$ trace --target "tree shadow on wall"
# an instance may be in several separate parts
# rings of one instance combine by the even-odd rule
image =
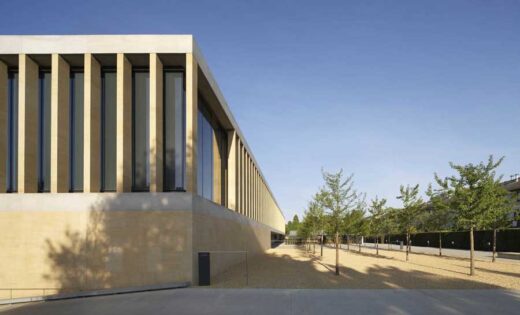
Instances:
[[[108,257],[109,241],[109,237],[104,225],[107,216],[105,211],[92,211],[89,215],[88,225],[84,234],[67,228],[65,232],[65,240],[60,243],[46,239],[48,258],[51,263],[51,273],[44,275],[44,279],[56,282],[61,289],[60,292],[80,291],[89,288],[105,288],[111,284],[111,274],[106,268]]]
[[[50,270],[43,278],[53,283],[59,288],[59,293],[65,293],[103,289],[189,281],[186,271],[187,264],[191,264],[188,229],[190,214],[182,211],[154,210],[158,202],[164,207],[170,203],[171,199],[164,196],[159,197],[143,198],[140,193],[124,194],[101,194],[103,202],[94,203],[89,212],[78,214],[85,217],[86,223],[80,224],[81,228],[77,230],[66,227],[63,240],[46,239],[47,258],[50,266]]]

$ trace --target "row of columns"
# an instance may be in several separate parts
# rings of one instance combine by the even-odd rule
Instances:
[[[222,183],[227,186],[225,190],[225,203],[227,207],[255,220],[271,225],[283,222],[283,217],[259,171],[236,131],[227,131],[228,154],[226,179],[216,178],[214,183],[217,188],[215,195],[221,198]],[[39,99],[38,95],[39,65],[26,54],[19,54],[18,72],[18,193],[33,193],[38,191],[38,115]],[[69,138],[70,66],[60,54],[52,54],[51,60],[51,192],[69,192]],[[84,192],[99,192],[101,188],[100,134],[101,126],[101,65],[93,54],[86,53],[84,57]],[[117,92],[116,111],[117,115],[116,156],[116,192],[130,192],[132,188],[132,65],[124,53],[118,53],[117,58]],[[163,187],[163,65],[158,55],[149,53],[150,90],[150,192],[160,192]],[[198,66],[196,58],[190,52],[186,57],[186,169],[185,177],[186,191],[197,193],[197,126],[198,104]],[[0,126],[7,126],[7,95],[8,67],[0,61]],[[5,167],[0,167],[0,191],[5,192],[6,174]],[[0,147],[7,148],[6,128],[0,128]],[[0,165],[6,165],[6,150],[0,150]]]
[[[228,167],[228,208],[236,211],[250,218],[271,226],[284,224],[284,219],[256,165],[235,131],[228,133],[228,146],[229,150]]]
[[[38,155],[39,65],[26,54],[20,54],[18,68],[18,193],[34,193],[38,191]],[[60,54],[51,54],[51,150],[50,171],[51,192],[69,192],[69,150],[70,66]],[[100,134],[101,126],[101,65],[91,53],[84,54],[84,177],[84,192],[99,192],[101,188]],[[117,115],[116,156],[116,192],[130,192],[132,188],[132,65],[124,54],[120,53],[117,56],[117,92],[116,111]],[[157,54],[149,54],[150,80],[150,191],[161,191],[163,187],[163,66]],[[186,54],[186,191],[196,192],[197,122],[197,63],[192,54]],[[7,126],[7,97],[8,67],[0,61],[0,126]],[[7,148],[7,128],[0,128],[0,147]],[[0,191],[5,192],[6,174],[5,167],[0,167]],[[7,151],[3,148],[0,152],[0,165],[6,165]]]

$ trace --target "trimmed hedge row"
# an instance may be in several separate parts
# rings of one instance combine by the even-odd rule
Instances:
[[[504,252],[520,252],[520,229],[506,229],[502,230],[497,230],[497,251]],[[463,231],[461,232],[441,232],[442,240],[442,248],[462,249],[469,250],[470,244],[470,239],[469,231]],[[426,232],[411,235],[411,245],[416,246],[430,247],[439,248],[439,232]],[[486,251],[492,251],[493,230],[474,231],[475,250]],[[406,244],[406,234],[394,234],[389,236],[391,244],[397,244],[401,241]],[[375,237],[366,237],[365,242],[375,242]],[[385,236],[384,244],[388,244],[388,236]]]

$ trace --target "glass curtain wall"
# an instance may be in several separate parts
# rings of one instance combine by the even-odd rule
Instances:
[[[133,191],[149,191],[150,176],[149,161],[149,99],[149,74],[148,70],[139,70],[133,72],[133,122],[132,126],[133,132],[133,143],[132,147],[133,153]]]
[[[18,161],[17,157],[18,139],[18,73],[15,71],[9,71],[8,78],[8,117],[7,133],[8,137],[7,146],[7,168],[6,172],[7,178],[7,192],[17,192],[17,175]]]
[[[70,91],[70,129],[70,192],[83,191],[83,119],[84,113],[83,109],[84,95],[83,91],[84,89],[84,76],[83,72],[76,71],[71,72]]]
[[[185,172],[185,103],[184,72],[165,70],[164,75],[164,170],[164,191],[185,190],[184,176]]]
[[[40,192],[46,192],[50,191],[50,171],[51,125],[51,72],[46,70],[40,71],[39,82],[39,124],[38,128],[39,132],[38,139],[38,155],[39,159],[38,164],[38,187]]]
[[[224,129],[221,127],[216,118],[209,110],[203,98],[199,95],[198,130],[198,137],[197,141],[198,151],[197,157],[198,161],[197,170],[197,190],[199,195],[205,198],[219,203],[225,206],[226,202],[226,181],[227,159],[227,135]]]
[[[203,197],[209,200],[213,200],[213,129],[201,106],[203,102],[199,102],[198,121],[198,136],[197,141],[198,149],[197,157],[198,161],[197,168],[197,174],[198,194]]]
[[[101,191],[116,191],[116,124],[117,120],[116,111],[116,91],[117,77],[114,69],[104,69],[102,73],[102,91],[101,114]]]

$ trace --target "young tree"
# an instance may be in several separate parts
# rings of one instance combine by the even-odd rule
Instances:
[[[401,231],[406,233],[406,261],[410,260],[409,259],[410,245],[410,235],[413,231],[417,223],[417,217],[423,207],[423,203],[422,199],[418,196],[419,192],[419,185],[415,185],[414,187],[400,185],[400,195],[396,198],[401,199],[403,204],[403,208],[397,213],[398,223],[401,229]]]
[[[321,192],[317,192],[313,197],[308,207],[308,211],[307,215],[312,219],[312,226],[313,238],[316,239],[317,234],[320,233],[321,252],[320,256],[323,256],[323,233],[325,226],[325,213],[321,202],[322,194]]]
[[[309,244],[309,240],[312,235],[312,224],[313,226],[312,220],[306,213],[303,218],[302,222],[299,224],[298,229],[298,234],[302,239],[305,243],[305,247],[306,251],[310,251]]]
[[[345,233],[356,236],[358,240],[358,251],[361,252],[361,238],[369,233],[369,222],[365,216],[366,212],[366,203],[364,198],[358,200],[357,204],[354,209],[347,214],[345,220],[344,219],[345,224],[344,225]]]
[[[436,191],[445,195],[448,206],[455,210],[457,215],[457,222],[460,228],[469,229],[470,237],[470,275],[475,275],[474,248],[474,230],[486,226],[486,220],[491,207],[494,203],[492,201],[497,195],[497,191],[491,182],[495,182],[496,170],[503,160],[504,156],[496,162],[491,154],[488,159],[487,163],[481,162],[477,165],[473,164],[459,165],[450,162],[450,166],[458,174],[442,179],[435,173],[435,179],[440,188]]]
[[[386,211],[385,207],[386,203],[386,199],[379,200],[377,196],[371,201],[371,205],[369,209],[370,215],[370,229],[371,233],[375,236],[376,240],[376,255],[379,255],[379,238],[383,235],[384,231],[384,223]]]
[[[484,214],[484,218],[483,223],[484,227],[493,230],[492,251],[492,262],[495,262],[496,258],[496,238],[497,230],[511,226],[512,219],[510,216],[513,212],[514,204],[513,200],[509,196],[508,192],[500,183],[501,179],[495,180],[491,178],[487,182],[489,194],[487,210]]]
[[[437,192],[432,189],[431,183],[428,187],[426,194],[430,199],[429,206],[426,210],[425,222],[424,223],[425,230],[438,232],[439,244],[439,256],[442,256],[442,230],[446,230],[446,229],[451,227],[451,223],[454,221],[455,217],[454,211],[450,208],[448,203],[446,201],[446,196]]]
[[[322,190],[323,195],[322,196],[321,201],[323,208],[327,211],[328,219],[331,229],[335,236],[336,258],[335,274],[339,276],[339,235],[345,215],[351,211],[356,204],[357,194],[353,187],[353,174],[344,179],[342,169],[337,173],[329,173],[322,171],[325,184]]]
[[[396,209],[388,207],[385,211],[382,221],[382,233],[387,236],[388,249],[390,249],[391,242],[390,235],[398,232],[398,228],[397,224],[396,215],[397,212]]]

